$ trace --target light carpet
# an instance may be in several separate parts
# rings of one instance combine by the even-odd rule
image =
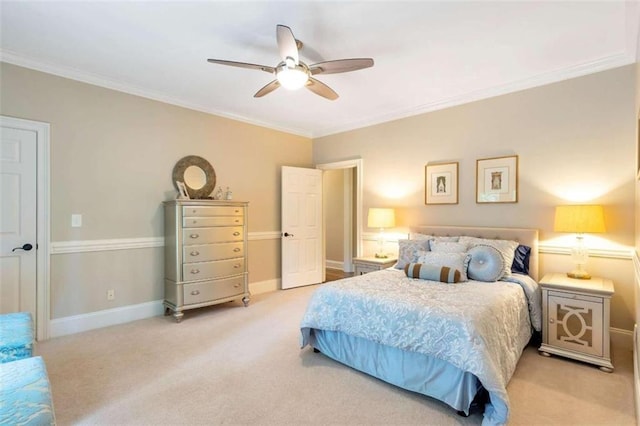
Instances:
[[[299,349],[299,323],[315,285],[254,296],[248,309],[236,302],[186,312],[182,323],[176,324],[171,317],[157,317],[53,339],[36,344],[36,353],[44,357],[52,385],[55,413],[59,425],[188,425],[211,424],[300,425],[453,425],[480,424],[483,418],[478,412],[465,419],[443,403],[393,386],[342,365],[308,348]],[[604,373],[594,366],[557,357],[547,358],[539,356],[535,347],[527,347],[508,388],[512,411],[509,425],[634,425],[633,375],[631,350],[614,350],[615,373]]]

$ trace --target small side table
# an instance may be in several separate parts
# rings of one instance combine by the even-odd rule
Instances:
[[[612,281],[607,279],[596,277],[587,280],[568,278],[566,274],[552,273],[544,276],[540,282],[542,290],[543,308],[543,330],[542,343],[539,349],[542,355],[547,356],[554,354],[598,365],[602,371],[612,372],[614,367],[611,361],[610,348],[610,300],[615,291]]]
[[[355,267],[355,275],[362,275],[367,273],[384,269],[388,268],[394,265],[397,261],[396,257],[379,258],[373,257],[362,257],[358,258],[354,258],[353,260]]]

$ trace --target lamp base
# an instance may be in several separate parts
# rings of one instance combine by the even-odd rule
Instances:
[[[375,256],[375,258],[384,259],[388,258],[388,255],[383,253],[376,253]]]
[[[567,276],[571,278],[578,279],[582,279],[587,280],[591,279],[591,275],[586,271],[582,270],[573,270],[575,271],[567,272]]]

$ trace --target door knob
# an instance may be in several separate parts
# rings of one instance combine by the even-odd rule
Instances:
[[[287,232],[286,231],[283,235],[286,237],[290,237],[288,236],[293,237],[294,235],[295,234],[291,234]]]
[[[33,247],[33,245],[28,243],[27,243],[23,245],[24,246],[14,248],[12,251],[13,252],[17,250],[19,250],[30,251]]]

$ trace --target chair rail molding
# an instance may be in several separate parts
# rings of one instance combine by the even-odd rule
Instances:
[[[62,241],[52,242],[50,251],[51,255],[105,251],[164,247],[164,237],[141,237],[139,238],[105,239],[95,240],[82,240]],[[261,240],[281,239],[281,231],[268,231],[264,232],[249,232],[248,237],[248,241]]]

